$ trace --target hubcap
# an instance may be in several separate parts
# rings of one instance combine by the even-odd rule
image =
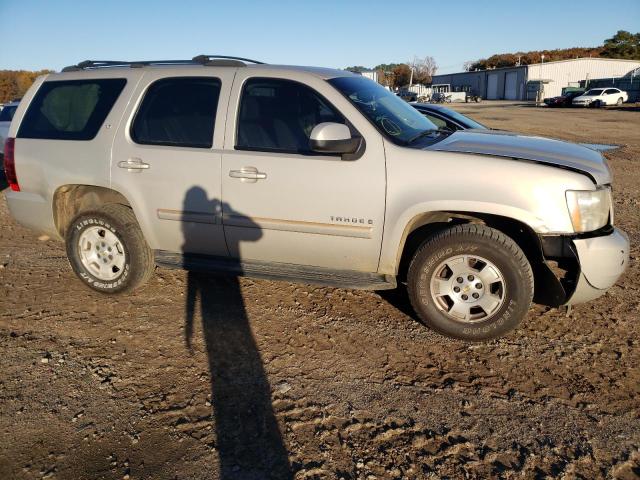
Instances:
[[[431,279],[431,295],[437,308],[446,315],[456,320],[466,322],[476,322],[488,319],[499,310],[505,300],[505,281],[502,274],[495,264],[482,257],[471,255],[458,255],[445,260],[435,269]]]
[[[94,226],[87,229],[80,235],[79,242],[79,252],[82,265],[94,276],[99,279],[105,281],[111,281],[117,279],[123,272],[126,260],[126,256],[121,240],[112,232],[102,227]]]

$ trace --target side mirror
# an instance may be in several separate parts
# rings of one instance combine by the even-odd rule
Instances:
[[[362,137],[352,137],[349,128],[344,124],[329,122],[317,124],[313,129],[310,136],[310,147],[312,151],[325,153],[346,154],[353,154],[359,149],[362,142]]]

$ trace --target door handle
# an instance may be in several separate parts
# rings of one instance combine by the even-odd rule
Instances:
[[[122,161],[118,162],[118,167],[121,168],[127,169],[128,172],[135,172],[139,173],[141,170],[145,170],[150,168],[150,164],[144,162],[139,158],[132,157],[126,160],[127,161]]]
[[[228,175],[232,178],[239,178],[241,181],[249,183],[254,183],[258,180],[267,178],[267,174],[259,171],[254,167],[243,167],[239,170],[230,170]]]

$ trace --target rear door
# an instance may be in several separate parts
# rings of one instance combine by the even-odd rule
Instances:
[[[622,97],[618,89],[606,89],[604,92],[604,100],[607,105],[613,105],[617,102],[618,98]]]
[[[386,186],[384,149],[381,136],[352,105],[324,80],[310,75],[294,80],[282,78],[287,72],[265,70],[241,69],[237,74],[230,103],[222,167],[223,218],[226,238],[231,256],[237,259],[305,265],[369,272],[377,271],[383,230]],[[359,159],[343,161],[339,155],[322,155],[309,150],[309,134],[316,124],[327,121],[345,123],[347,119],[365,139],[367,148]],[[255,174],[255,179],[243,178],[242,172]]]
[[[175,69],[175,75],[167,75],[167,70],[159,71],[149,70],[142,78],[130,105],[116,135],[111,162],[112,188],[123,193],[131,203],[151,248],[163,251],[228,256],[221,221],[221,150],[223,143],[227,101],[236,68],[212,68]]]

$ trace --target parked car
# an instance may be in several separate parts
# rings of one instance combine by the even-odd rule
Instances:
[[[5,141],[8,135],[9,127],[16,110],[19,102],[16,101],[5,104],[0,111],[0,146],[2,147],[2,151],[4,151],[4,147]]]
[[[407,102],[412,102],[417,100],[418,96],[419,95],[415,92],[407,91],[406,90],[402,90],[397,93],[398,96]]]
[[[464,115],[452,109],[438,105],[427,103],[420,103],[412,102],[411,105],[426,117],[439,128],[445,128],[452,131],[470,129],[488,129],[487,127]]]
[[[568,107],[572,106],[573,100],[578,97],[584,94],[584,90],[576,90],[574,91],[569,91],[562,95],[548,98],[544,98],[544,103],[550,107]]]
[[[473,102],[478,103],[482,101],[482,97],[479,95],[475,94],[471,92],[465,92],[465,103]]]
[[[597,106],[618,105],[622,105],[622,103],[628,101],[628,93],[615,88],[594,88],[596,89],[591,89],[582,95],[573,99],[572,105],[577,106]]]
[[[138,62],[84,62],[38,79],[18,106],[5,147],[5,170],[10,189],[5,195],[11,214],[20,224],[64,241],[70,264],[82,283],[102,293],[118,293],[138,289],[152,276],[155,264],[341,287],[382,290],[405,284],[416,314],[429,326],[447,335],[475,341],[498,337],[516,327],[526,315],[532,300],[548,305],[571,305],[598,297],[614,284],[628,264],[628,237],[613,225],[610,169],[600,153],[574,144],[538,137],[478,130],[442,131],[410,105],[375,82],[343,70],[270,65],[240,59],[199,56],[190,61]],[[549,266],[549,260],[565,270],[560,279]]]

